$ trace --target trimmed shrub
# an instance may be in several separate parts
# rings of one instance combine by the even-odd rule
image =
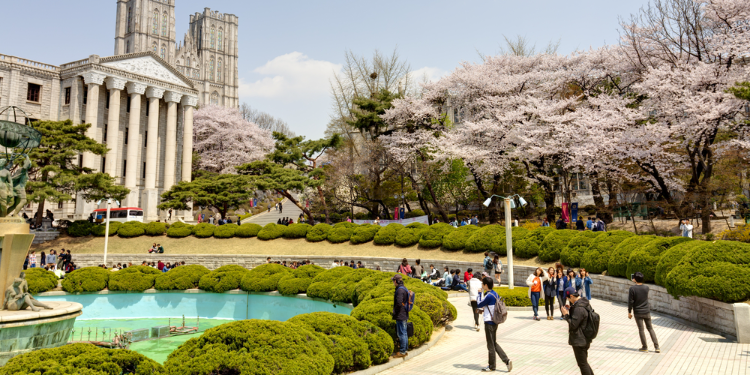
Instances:
[[[99,267],[85,267],[66,274],[62,282],[62,286],[63,290],[69,293],[84,292],[91,292],[100,291],[106,288],[111,274],[112,272]]]
[[[211,272],[204,266],[200,265],[186,265],[173,268],[167,272],[157,276],[154,285],[155,289],[162,290],[184,290],[197,288],[201,277]]]
[[[306,238],[307,233],[312,226],[308,224],[304,223],[299,223],[295,224],[289,224],[284,234],[284,238],[290,238],[294,239],[299,238]]]
[[[443,248],[447,250],[460,250],[464,249],[467,241],[474,233],[480,229],[476,226],[472,225],[467,225],[458,228],[447,235],[443,237]]]
[[[353,272],[348,273],[333,283],[332,284],[332,289],[329,299],[334,302],[345,302],[349,303],[353,301],[354,291],[358,283],[362,280],[379,271],[377,271],[366,269],[358,269]]]
[[[368,224],[364,224],[355,228],[349,241],[353,244],[358,244],[365,243],[369,242],[373,240],[375,236],[381,228],[379,225]]]
[[[662,254],[670,248],[681,243],[692,241],[692,239],[687,237],[671,237],[654,240],[650,242],[646,245],[634,250],[631,254],[627,264],[627,269],[626,276],[640,271],[644,276],[644,282],[654,282],[656,269]]]
[[[36,350],[11,358],[7,364],[0,368],[0,374],[16,375],[21,374],[53,374],[60,375],[87,374],[91,375],[120,374],[134,374],[167,375],[161,365],[139,353],[125,349],[112,350],[97,347],[91,344],[78,343],[61,346],[56,348]]]
[[[367,321],[387,332],[392,338],[395,344],[397,339],[394,321],[392,320],[393,304],[393,296],[388,296],[377,299],[371,299],[363,302],[352,310],[351,316],[360,321]],[[414,324],[414,335],[409,338],[409,348],[415,348],[426,342],[430,339],[434,327],[428,315],[421,310],[418,306],[414,306],[409,315],[409,320]]]
[[[567,246],[561,251],[560,258],[563,264],[570,267],[579,267],[581,259],[585,250],[589,247],[591,242],[601,232],[584,231],[579,233],[569,241]]]
[[[296,374],[317,375],[330,375],[334,369],[334,359],[316,334],[294,323],[262,320],[243,320],[228,323],[206,330],[200,337],[190,339],[169,355],[165,367],[169,374]]]
[[[94,224],[93,224],[86,220],[77,220],[68,225],[67,231],[68,235],[72,237],[80,237],[87,236],[91,234],[91,229]]]
[[[306,239],[311,242],[320,242],[326,240],[329,233],[332,227],[328,224],[324,223],[320,223],[315,225],[307,231]]]
[[[363,279],[355,285],[351,298],[352,298],[352,302],[355,306],[367,299],[371,299],[371,292],[382,282],[391,282],[390,279],[396,273],[390,272],[376,272]]]
[[[514,255],[520,258],[525,258],[527,259],[532,258],[538,255],[540,247],[536,241],[527,237],[523,239],[518,241],[514,246]]]
[[[199,287],[200,289],[212,292],[220,293],[239,288],[242,279],[245,274],[249,272],[248,270],[238,265],[226,265],[216,269],[201,277],[199,283]]]
[[[346,276],[351,273],[355,272],[355,270],[349,267],[336,267],[320,273],[314,278],[312,283],[309,286],[307,290],[307,295],[310,297],[322,298],[322,299],[330,300],[333,292],[333,286]]]
[[[651,235],[645,235],[643,236],[634,236],[626,239],[616,246],[610,255],[607,271],[608,275],[611,276],[627,277],[627,265],[631,253],[652,241],[656,240],[658,237]]]
[[[225,224],[217,227],[214,231],[213,236],[216,238],[230,238],[234,237],[239,226],[232,224]]]
[[[417,217],[424,216],[426,215],[424,211],[420,209],[416,209],[405,213],[405,217],[408,218],[413,218]]]
[[[286,231],[287,227],[279,224],[269,223],[264,226],[257,234],[257,238],[261,240],[271,240],[279,238],[283,236]]]
[[[421,238],[422,234],[429,228],[429,226],[421,223],[411,223],[397,233],[395,244],[402,247],[409,247],[417,244]]]
[[[166,223],[158,222],[149,222],[145,227],[145,234],[149,235],[150,236],[160,236],[165,234],[167,230],[167,226]]]
[[[325,269],[316,265],[306,265],[296,269],[291,272],[286,274],[279,280],[277,290],[283,295],[295,295],[301,293],[306,293],[308,288],[315,276],[325,271]]]
[[[504,232],[497,234],[491,238],[490,247],[490,251],[494,252],[501,256],[507,255],[507,250],[506,237]],[[524,227],[512,227],[512,247],[514,251],[514,255],[517,248],[517,244],[522,240],[528,235],[530,231]]]
[[[163,273],[157,269],[145,266],[132,266],[115,272],[109,271],[111,273],[108,284],[108,289],[114,291],[139,291],[141,292],[154,286],[154,283],[157,276]]]
[[[235,234],[236,237],[247,238],[256,237],[262,228],[260,225],[252,223],[245,223],[240,225],[236,231]]]
[[[106,228],[106,223],[101,223],[103,224],[98,224],[92,225],[91,230],[91,234],[98,237],[104,237]],[[109,236],[114,236],[122,224],[123,223],[117,222],[109,222]]]
[[[126,222],[122,224],[119,228],[117,232],[118,236],[125,238],[130,238],[137,237],[141,236],[145,234],[145,229],[146,225],[140,222],[134,221],[129,221],[131,222]]]
[[[539,259],[544,262],[553,262],[560,259],[560,253],[567,245],[579,232],[575,230],[566,229],[564,230],[556,230],[549,233],[541,244],[539,250]]]
[[[666,286],[666,281],[667,275],[671,272],[673,268],[677,266],[684,256],[697,247],[706,244],[702,241],[688,241],[676,245],[670,248],[663,253],[656,267],[655,282],[657,285]]]
[[[456,229],[449,224],[445,223],[438,223],[432,225],[426,230],[423,232],[422,236],[419,241],[421,247],[430,249],[437,248],[441,247],[443,242],[443,238],[450,233]]]
[[[492,250],[492,241],[495,236],[502,235],[505,239],[505,227],[497,224],[493,224],[481,228],[473,233],[470,238],[466,241],[465,248],[465,252],[478,253],[487,252]]]
[[[497,287],[493,288],[503,300],[507,306],[512,306],[525,307],[532,306],[532,303],[528,293],[528,287],[521,287],[515,286],[512,290],[507,287]],[[544,303],[544,298],[540,298],[540,305]]]
[[[327,236],[327,240],[332,243],[341,243],[345,242],[349,240],[357,225],[352,223],[346,222],[340,222],[342,223],[335,224],[330,231]]]
[[[53,272],[45,270],[44,268],[31,268],[26,270],[25,271],[25,278],[28,284],[29,292],[32,294],[36,294],[48,291],[58,286],[58,277]]]
[[[395,243],[398,232],[404,228],[404,226],[396,223],[392,223],[380,229],[374,238],[374,243],[378,245],[391,245]]]
[[[192,233],[195,237],[200,238],[205,238],[212,237],[216,229],[215,225],[208,223],[200,223],[192,228]]]
[[[718,300],[724,302],[731,303],[745,301],[750,299],[750,245],[734,241],[714,241],[696,247],[686,254],[667,276],[666,281],[667,291],[674,296],[695,296]]]
[[[617,245],[629,237],[635,236],[630,232],[619,230],[604,232],[598,235],[592,240],[590,245],[585,251],[581,259],[580,266],[584,268],[590,273],[599,274],[607,270],[609,260],[611,253]]]
[[[289,268],[276,263],[268,263],[255,267],[244,275],[241,281],[240,286],[242,290],[256,292],[266,292],[275,291],[281,278],[290,272]]]
[[[183,238],[192,235],[194,227],[193,225],[185,224],[181,222],[178,222],[173,224],[168,228],[166,233],[168,237],[177,238]]]

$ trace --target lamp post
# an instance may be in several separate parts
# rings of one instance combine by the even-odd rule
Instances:
[[[110,222],[110,211],[113,199],[109,198],[107,200],[107,204],[105,228],[104,252],[103,264],[106,266],[107,259],[108,245],[109,232]],[[101,203],[101,199],[97,204],[97,207]],[[118,206],[121,204],[117,201]]]
[[[520,205],[525,207],[526,202],[523,198],[516,194],[511,196],[505,197],[497,195],[493,195],[484,201],[483,205],[487,207],[489,206],[493,197],[498,197],[504,199],[505,226],[506,228],[506,249],[508,261],[508,283],[509,289],[514,289],[513,255],[512,248],[512,238],[511,215],[511,208],[515,208],[515,204],[513,200],[514,197],[518,197]]]

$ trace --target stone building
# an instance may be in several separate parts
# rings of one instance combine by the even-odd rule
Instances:
[[[105,144],[110,149],[104,158],[88,154],[79,155],[79,164],[112,175],[118,183],[130,188],[131,192],[121,206],[143,208],[146,221],[166,216],[157,209],[161,193],[180,181],[189,181],[191,177],[193,111],[196,106],[209,103],[230,107],[238,107],[237,46],[237,16],[208,10],[190,16],[190,27],[183,43],[177,44],[175,38],[174,0],[117,0],[115,55],[108,57],[93,56],[57,66],[0,54],[0,107],[18,106],[29,114],[29,120],[71,120],[75,123],[91,123],[87,136]],[[87,218],[96,205],[77,199],[71,202],[45,206],[55,213],[56,218],[77,219]],[[35,212],[35,204],[26,209],[27,215]]]

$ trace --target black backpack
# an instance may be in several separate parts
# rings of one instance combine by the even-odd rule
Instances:
[[[586,309],[587,313],[588,313],[586,326],[583,329],[583,333],[587,340],[590,342],[597,337],[599,329],[600,317],[593,309],[589,304]]]

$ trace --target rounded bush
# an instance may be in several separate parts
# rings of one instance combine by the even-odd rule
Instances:
[[[236,237],[247,238],[256,237],[262,228],[260,225],[253,223],[245,223],[240,225],[236,231],[235,234]]]
[[[392,223],[380,229],[374,238],[374,243],[378,245],[391,245],[395,243],[398,232],[404,228],[404,226],[396,223]]]
[[[627,277],[627,267],[628,261],[632,252],[646,245],[652,241],[657,240],[658,236],[648,235],[642,236],[634,236],[626,239],[616,246],[610,255],[607,271],[608,275],[611,276]]]
[[[279,238],[283,236],[286,230],[286,226],[272,223],[269,223],[264,226],[257,235],[257,238],[261,240],[271,240]]]
[[[561,251],[560,258],[563,264],[569,267],[579,267],[583,254],[595,237],[600,234],[600,232],[584,231],[579,233],[569,241],[567,246]]]
[[[540,246],[546,237],[550,234],[556,231],[556,229],[552,227],[539,227],[535,229],[530,231],[529,231],[527,235],[524,239],[535,241],[538,246]]]
[[[64,375],[85,374],[89,375],[134,374],[165,375],[167,374],[160,364],[134,351],[123,349],[115,350],[100,348],[90,344],[79,343],[64,345],[56,348],[36,350],[11,358],[7,364],[0,368],[0,374],[4,375],[29,374],[49,374]]]
[[[216,229],[215,225],[207,223],[202,223],[195,225],[192,229],[192,233],[195,237],[200,238],[207,238],[212,237]]]
[[[674,267],[676,267],[683,258],[687,254],[697,247],[706,244],[702,241],[687,241],[676,245],[670,248],[663,253],[656,267],[655,279],[654,282],[658,285],[666,287],[666,281],[667,275],[671,272]]]
[[[108,289],[114,291],[140,291],[140,292],[153,287],[156,277],[163,273],[157,269],[145,266],[132,266],[115,272],[111,272],[108,285]]]
[[[421,223],[413,223],[408,225],[403,229],[398,232],[396,237],[395,244],[402,247],[409,247],[417,244],[421,238],[422,234],[426,231],[429,226]]]
[[[580,266],[586,269],[589,273],[599,274],[607,270],[609,260],[611,253],[617,245],[629,237],[635,236],[630,232],[619,230],[604,232],[598,235],[592,240],[590,245],[583,254],[581,259]]]
[[[32,294],[36,294],[48,291],[58,286],[58,277],[53,272],[45,270],[44,268],[31,268],[26,270],[25,271],[25,278],[28,284],[29,292]]]
[[[160,236],[165,234],[167,230],[167,226],[166,223],[158,222],[151,222],[145,225],[145,234],[146,234],[150,236]]]
[[[280,279],[287,274],[290,273],[290,269],[279,264],[269,263],[255,267],[244,275],[241,281],[240,286],[242,290],[256,292],[268,292],[276,290]]]
[[[640,271],[644,276],[644,282],[652,283],[655,279],[656,268],[663,253],[670,248],[681,243],[692,241],[692,239],[687,237],[671,237],[654,240],[650,242],[646,245],[634,250],[631,254],[627,264],[627,269],[626,276]]]
[[[334,302],[344,302],[349,303],[353,302],[355,288],[360,281],[379,271],[364,269],[358,269],[348,273],[332,283],[331,291],[329,299]]]
[[[284,234],[284,238],[290,238],[294,239],[299,238],[305,238],[309,230],[312,226],[308,224],[304,223],[298,223],[296,224],[290,224],[287,228]]]
[[[217,227],[214,231],[213,236],[216,238],[230,238],[234,237],[239,226],[232,224],[225,224]]]
[[[315,276],[325,271],[325,269],[316,265],[306,265],[296,269],[291,272],[286,274],[279,280],[277,289],[281,295],[294,295],[302,293],[306,293],[308,288]]]
[[[91,230],[91,234],[98,237],[104,237],[106,228],[106,223],[101,223],[103,224],[98,224],[92,225]],[[122,224],[123,223],[117,222],[109,222],[109,236],[114,236]]]
[[[365,243],[369,242],[373,240],[375,236],[381,228],[379,225],[368,224],[364,224],[355,228],[349,241],[353,244],[358,244]]]
[[[750,299],[750,245],[734,241],[716,241],[706,243],[692,249],[668,274],[666,280],[667,291],[674,296],[695,296],[707,298],[729,303],[745,301]]]
[[[423,232],[422,236],[419,241],[421,247],[430,249],[437,248],[441,247],[443,243],[443,238],[450,233],[456,229],[454,227],[446,223],[438,223],[432,225],[426,230]]]
[[[507,251],[506,236],[504,232],[491,236],[490,251],[494,252],[501,256],[507,255]],[[514,255],[517,250],[517,244],[522,240],[529,234],[530,230],[523,227],[512,227],[512,247],[514,251]]]
[[[239,288],[242,279],[245,274],[249,272],[247,269],[237,265],[226,265],[216,269],[201,277],[199,283],[199,288],[206,291],[220,293]]]
[[[381,282],[390,283],[390,278],[396,273],[390,272],[376,272],[361,280],[355,285],[351,297],[353,305],[357,305],[367,299],[371,299],[371,293]]]
[[[327,239],[328,234],[332,228],[329,224],[323,223],[319,223],[310,228],[306,236],[306,239],[311,242],[319,242],[323,241]]]
[[[474,233],[480,229],[476,226],[472,225],[465,225],[467,226],[460,227],[455,230],[451,232],[443,238],[443,248],[447,250],[460,250],[464,249],[467,241]]]
[[[76,220],[68,226],[67,231],[68,235],[72,237],[82,237],[90,235],[93,224],[86,220]]]
[[[509,289],[506,287],[495,287],[494,289],[498,294],[503,299],[507,306],[523,307],[527,307],[532,306],[532,303],[528,293],[528,287],[520,287],[516,286],[513,290]],[[540,304],[544,304],[544,298],[540,298]]]
[[[197,288],[202,277],[210,272],[207,268],[201,265],[186,265],[173,268],[167,272],[157,276],[154,285],[155,289],[162,290],[184,290]]]
[[[539,259],[544,262],[554,262],[560,259],[560,253],[567,245],[579,232],[575,230],[566,229],[564,230],[556,230],[547,235],[541,244],[539,250]]]
[[[495,236],[502,235],[505,239],[505,227],[497,224],[493,224],[481,228],[473,233],[466,242],[464,250],[471,253],[480,253],[492,251],[492,241]]]
[[[330,375],[334,369],[334,360],[318,336],[302,326],[293,323],[264,320],[243,320],[223,324],[205,331],[200,337],[190,339],[169,355],[164,367],[169,374],[287,374]]]
[[[167,234],[168,237],[175,238],[183,238],[192,235],[193,233],[194,226],[182,223],[183,222],[178,222],[168,227]]]
[[[104,290],[107,286],[110,276],[113,272],[104,269],[99,267],[85,267],[66,274],[62,282],[62,286],[63,290],[69,293],[84,292],[92,292]]]
[[[141,236],[145,234],[145,229],[146,225],[140,222],[135,221],[131,221],[122,224],[117,231],[118,236],[125,238],[130,238],[137,237]]]
[[[393,306],[393,297],[389,296],[376,299],[372,299],[362,302],[352,310],[351,316],[360,321],[367,321],[387,332],[391,337],[395,343],[397,339],[395,327],[395,323],[392,318]],[[414,327],[414,335],[409,338],[409,348],[415,348],[426,342],[430,339],[434,327],[429,316],[415,305],[409,314],[409,321],[413,323]]]
[[[331,243],[341,243],[345,242],[349,240],[357,225],[352,223],[346,222],[341,222],[333,226],[327,236],[327,240]]]
[[[514,245],[514,255],[520,258],[525,258],[527,259],[532,258],[538,255],[540,247],[537,242],[533,239],[527,238],[518,241],[516,245]]]
[[[336,267],[318,274],[313,280],[313,281],[309,286],[307,290],[307,295],[310,297],[320,298],[328,300],[330,299],[333,292],[333,286],[341,279],[350,273],[356,272],[355,270],[349,267]]]

